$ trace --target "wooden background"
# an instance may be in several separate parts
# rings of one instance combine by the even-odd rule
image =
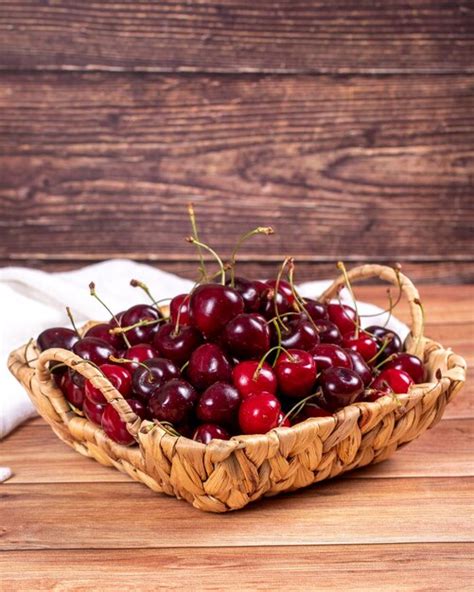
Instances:
[[[244,272],[270,274],[284,254],[293,254],[301,261],[299,279],[332,275],[336,260],[400,262],[417,281],[470,282],[474,280],[473,228],[474,115],[474,3],[470,1],[388,0],[382,2],[337,0],[321,2],[285,1],[93,2],[18,0],[0,2],[0,265],[27,265],[50,269],[64,269],[110,257],[128,256],[190,276],[194,269],[194,250],[181,238],[189,232],[185,204],[192,198],[200,212],[204,236],[225,255],[238,235],[253,225],[272,224],[279,233],[270,239],[258,239],[243,251]]]

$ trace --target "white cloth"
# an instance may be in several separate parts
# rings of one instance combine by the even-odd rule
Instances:
[[[37,414],[23,387],[9,373],[6,365],[9,352],[37,336],[43,329],[53,326],[70,326],[64,307],[70,306],[77,324],[81,325],[89,319],[108,319],[109,315],[94,298],[90,296],[88,286],[91,281],[95,281],[97,293],[115,313],[139,302],[146,302],[147,298],[139,288],[129,286],[130,279],[135,278],[147,284],[156,299],[170,297],[190,290],[194,282],[155,268],[128,260],[109,260],[70,272],[52,273],[18,267],[0,268],[0,439],[25,420]],[[298,288],[303,296],[316,297],[330,284],[328,280],[305,283]],[[408,332],[407,327],[392,316],[388,326],[399,333],[403,340]],[[372,314],[381,311],[374,305],[359,303],[359,314]],[[365,325],[385,323],[386,315],[365,318]],[[342,294],[343,301],[351,302],[347,294]]]

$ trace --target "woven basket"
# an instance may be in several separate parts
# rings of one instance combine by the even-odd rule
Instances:
[[[408,278],[388,267],[376,265],[365,265],[348,272],[352,282],[374,276],[401,287],[409,303],[412,319],[411,331],[407,341],[407,350],[423,359],[426,370],[427,383],[413,386],[408,394],[383,397],[375,402],[352,404],[329,417],[313,418],[289,428],[277,428],[264,435],[236,436],[227,441],[215,440],[205,445],[183,437],[175,437],[154,423],[138,418],[121,395],[97,369],[69,351],[61,349],[51,349],[42,353],[36,362],[27,363],[25,345],[11,353],[9,360],[9,369],[24,386],[38,411],[61,439],[83,455],[92,457],[102,464],[115,467],[155,491],[185,499],[197,508],[205,511],[220,512],[239,509],[260,498],[298,489],[353,469],[385,460],[400,447],[415,439],[441,419],[446,405],[461,388],[465,380],[466,363],[462,358],[422,335],[423,319],[416,288]],[[52,380],[48,367],[50,361],[63,362],[93,382],[118,412],[140,445],[129,447],[117,444],[107,437],[102,429],[76,414]],[[321,297],[324,302],[333,298],[345,282],[340,276]],[[28,356],[36,348],[32,344]]]

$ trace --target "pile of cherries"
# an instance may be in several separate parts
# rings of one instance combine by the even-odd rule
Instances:
[[[400,337],[388,328],[373,326],[362,329],[355,308],[338,302],[328,304],[300,297],[290,283],[284,280],[254,281],[238,276],[222,284],[210,282],[200,284],[188,293],[172,298],[167,319],[155,305],[139,304],[115,315],[110,321],[92,326],[81,338],[76,331],[65,328],[50,328],[40,334],[36,342],[40,350],[59,347],[70,350],[99,369],[141,418],[158,422],[167,429],[206,444],[214,438],[227,439],[236,434],[262,434],[279,426],[289,426],[312,417],[328,416],[351,403],[374,401],[383,395],[406,393],[411,385],[424,381],[424,368],[420,359],[404,351]],[[57,383],[73,408],[102,428],[110,438],[122,445],[134,442],[119,414],[92,383],[76,371],[62,364],[51,368]]]

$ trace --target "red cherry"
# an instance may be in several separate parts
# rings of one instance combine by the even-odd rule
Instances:
[[[395,332],[384,327],[373,325],[365,329],[365,332],[373,336],[378,340],[379,346],[379,351],[383,346],[383,351],[377,357],[377,363],[393,355],[402,351],[402,343],[400,337]]]
[[[60,327],[47,328],[38,336],[36,341],[39,349],[42,351],[52,348],[61,348],[69,350],[72,350],[73,346],[79,339],[78,335],[71,329]]]
[[[374,389],[387,393],[391,393],[402,394],[407,393],[410,387],[414,382],[410,375],[402,370],[394,368],[389,368],[384,370],[383,370],[370,386]]]
[[[393,359],[387,362],[383,365],[383,369],[393,368],[401,370],[409,374],[416,384],[421,384],[424,380],[424,369],[422,361],[417,357],[408,353],[400,353]]]
[[[246,398],[251,395],[264,391],[275,395],[277,388],[277,380],[274,372],[270,365],[264,362],[262,366],[259,370],[255,378],[254,377],[260,362],[248,360],[239,363],[233,368],[232,375],[233,383],[239,392],[242,399]]]
[[[267,290],[262,294],[261,301],[260,312],[265,319],[269,320],[275,317],[278,309],[278,314],[283,316],[285,314],[292,311],[292,306],[286,297],[280,292],[276,293],[272,288],[267,287]]]
[[[132,435],[128,431],[125,422],[122,421],[118,413],[111,404],[107,404],[103,413],[101,424],[104,431],[111,439],[120,444],[125,445],[131,444],[135,441]],[[138,400],[132,399],[127,399],[128,404],[137,415],[143,419],[145,416],[145,408]]]
[[[372,372],[367,364],[361,355],[357,351],[351,350],[345,350],[347,354],[350,358],[352,363],[352,368],[361,378],[365,386],[369,385],[373,378]]]
[[[132,346],[125,351],[123,357],[131,361],[122,365],[125,367],[132,373],[139,367],[139,363],[143,363],[150,359],[159,357],[159,354],[157,350],[148,344],[143,343],[141,344],[137,344]]]
[[[328,315],[330,320],[338,327],[342,334],[353,332],[358,323],[356,312],[353,308],[347,305],[343,305],[334,303],[327,304]]]
[[[207,338],[213,337],[220,333],[226,324],[244,310],[244,301],[240,294],[234,289],[228,286],[224,286],[219,284],[202,284],[192,292],[190,302],[190,307],[193,323],[202,333]]]
[[[244,308],[245,312],[257,312],[260,310],[262,294],[269,288],[261,282],[249,280],[241,277],[235,277],[234,282],[234,289],[242,296],[244,303]]]
[[[212,439],[230,440],[230,434],[222,427],[216,424],[209,423],[205,423],[198,426],[193,435],[193,439],[204,444],[208,444]]]
[[[367,362],[375,357],[379,348],[379,345],[377,340],[363,331],[359,331],[358,337],[355,333],[356,332],[352,331],[343,335],[343,347],[358,352]]]
[[[166,421],[178,425],[188,420],[198,398],[198,394],[190,384],[184,380],[176,378],[167,382],[161,387],[157,389],[149,401],[148,408],[152,417],[162,421]]]
[[[243,313],[238,315],[228,322],[224,329],[222,336],[222,340],[228,353],[238,359],[246,358],[251,359],[258,359],[270,348],[270,330],[264,317],[255,313]]]
[[[329,318],[326,305],[318,301],[312,299],[304,298],[304,306],[305,310],[304,314],[306,314],[315,321],[322,320],[329,320]]]
[[[181,366],[188,361],[192,353],[202,342],[202,337],[197,329],[191,326],[179,326],[177,331],[175,324],[168,323],[161,326],[155,336],[154,341],[154,345],[160,352],[164,356],[179,366]]]
[[[292,424],[289,418],[284,416],[286,415],[281,411],[280,412],[278,417],[277,426],[280,427],[290,427],[293,425]]]
[[[73,352],[84,360],[91,361],[94,365],[99,366],[109,362],[109,356],[115,356],[117,352],[110,344],[103,340],[95,337],[85,337],[78,340],[74,345],[72,349]],[[71,377],[75,384],[83,388],[85,380],[83,376],[79,373],[71,370]]]
[[[204,422],[208,422],[228,425],[233,423],[240,403],[240,397],[238,392],[232,385],[222,382],[216,382],[206,389],[199,400],[196,411],[197,418]]]
[[[123,335],[109,332],[114,328],[116,324],[108,323],[100,323],[93,326],[85,333],[85,337],[95,337],[104,340],[117,350],[122,349],[125,345]]]
[[[142,321],[156,321],[163,318],[163,315],[153,306],[142,304],[141,304],[130,307],[125,313],[124,312],[120,322],[122,327],[126,327],[131,326]],[[159,327],[159,323],[154,323],[154,324],[139,326],[129,330],[126,332],[127,340],[133,345],[151,342]]]
[[[345,368],[338,368],[334,367],[326,370],[321,374],[320,382],[323,394],[328,408],[334,411],[340,408],[355,402],[362,393],[364,389],[364,385],[362,380],[358,374],[352,370]]]
[[[316,379],[316,365],[311,354],[305,351],[296,349],[292,349],[280,354],[277,360],[274,368],[280,391],[287,396],[297,398],[302,398],[310,394]]]
[[[217,345],[210,343],[205,343],[197,348],[192,354],[187,369],[187,375],[191,383],[199,390],[204,390],[215,382],[219,381],[230,382],[232,373],[231,365],[224,353]]]
[[[320,320],[316,320],[315,324],[318,331],[321,343],[332,343],[338,345],[342,345],[342,337],[341,333],[336,325],[332,322],[328,320],[322,319]]]
[[[179,326],[187,326],[191,324],[191,316],[189,304],[190,304],[190,294],[181,294],[176,296],[171,300],[170,305],[170,319],[172,324],[176,325],[179,315]]]
[[[278,422],[280,418],[281,408],[280,403],[276,397],[270,393],[261,392],[253,395],[242,401],[239,410],[238,418],[240,428],[244,434],[265,434],[270,430],[278,426]]]
[[[178,378],[180,375],[180,371],[170,360],[163,358],[153,358],[146,361],[133,372],[132,383],[134,396],[146,402],[156,390],[159,387],[173,378]]]
[[[292,290],[290,283],[286,281],[281,279],[277,282],[276,278],[275,280],[265,280],[265,284],[275,291],[278,282],[278,292],[283,296],[284,296],[287,301],[290,305],[295,301],[295,297]]]
[[[281,345],[286,349],[298,349],[306,351],[310,351],[315,346],[319,343],[320,339],[319,334],[315,327],[313,322],[307,319],[305,315],[299,315],[297,316],[289,317],[287,321],[285,318],[285,327],[281,329]]]
[[[59,386],[65,397],[76,409],[82,410],[84,398],[84,390],[76,384],[74,382],[71,377],[70,373],[64,373],[60,378]]]
[[[319,371],[323,371],[331,367],[343,367],[352,369],[352,362],[347,352],[337,345],[328,343],[322,343],[315,346],[310,352],[314,360]]]
[[[121,366],[110,364],[104,364],[98,367],[104,375],[119,392],[125,397],[126,397],[130,394],[132,377],[130,372],[125,368]],[[90,380],[85,380],[85,395],[91,402],[95,403],[104,404],[108,402],[100,390],[94,386]]]
[[[94,403],[86,397],[84,397],[82,410],[87,418],[93,423],[99,426],[101,425],[102,416],[107,405],[105,404]]]

